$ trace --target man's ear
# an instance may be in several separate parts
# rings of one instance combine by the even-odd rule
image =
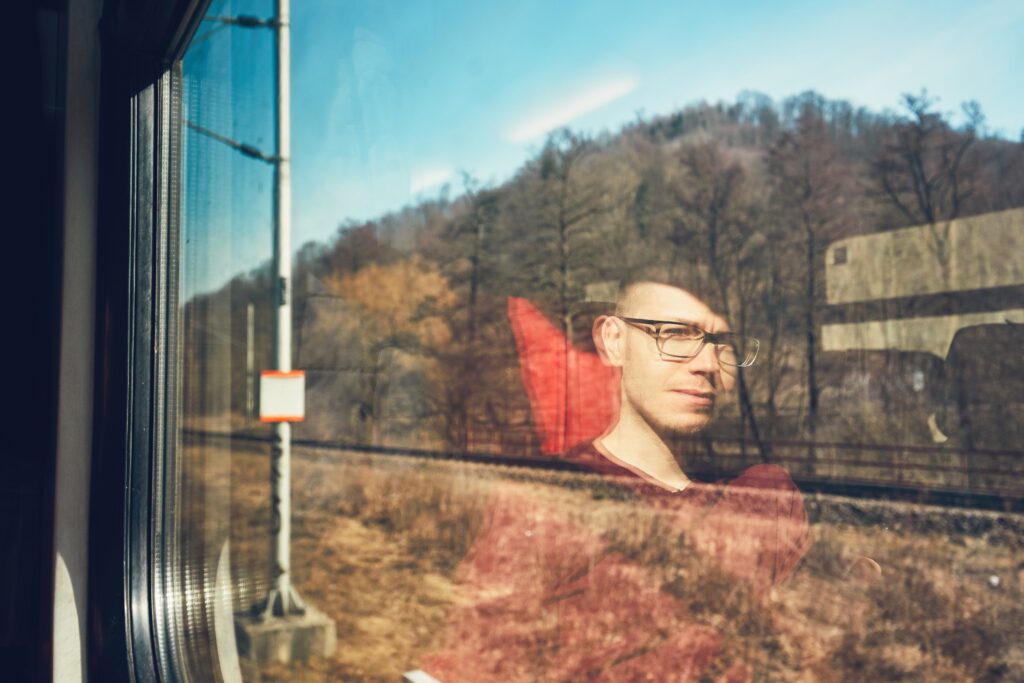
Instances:
[[[614,367],[622,367],[624,356],[625,331],[624,325],[620,319],[614,316],[601,315],[595,319],[592,329],[592,336],[599,356],[605,364]]]

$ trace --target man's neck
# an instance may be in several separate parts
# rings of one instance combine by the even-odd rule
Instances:
[[[601,451],[643,475],[653,483],[669,490],[681,490],[691,482],[682,470],[665,440],[644,420],[638,415],[622,414],[616,423],[606,434],[595,441],[595,446]]]

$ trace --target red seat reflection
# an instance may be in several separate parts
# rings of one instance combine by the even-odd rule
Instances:
[[[599,436],[611,423],[618,411],[618,370],[605,365],[596,353],[581,350],[573,346],[562,331],[553,325],[533,303],[525,299],[510,297],[508,301],[508,313],[518,352],[522,379],[530,404],[535,426],[541,439],[541,452],[548,455],[559,454],[578,444]]]

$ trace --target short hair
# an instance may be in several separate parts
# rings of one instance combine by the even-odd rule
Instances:
[[[617,314],[626,294],[632,287],[644,283],[662,284],[685,290],[708,305],[714,311],[724,315],[725,308],[721,289],[709,269],[702,264],[686,264],[670,268],[666,266],[646,266],[633,269],[616,280],[608,280],[589,283],[585,288],[585,297],[574,309],[572,317],[573,321],[572,340],[584,348],[593,350],[591,323],[600,316]]]
[[[633,286],[647,282],[666,285],[685,290],[704,302],[711,308],[722,313],[725,307],[722,290],[708,267],[702,264],[685,264],[671,268],[667,266],[646,266],[634,269],[615,280],[587,284],[585,301],[590,309],[595,311],[600,310],[607,314],[615,312],[627,293]]]

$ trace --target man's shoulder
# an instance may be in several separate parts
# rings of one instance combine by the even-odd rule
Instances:
[[[615,463],[601,453],[596,446],[594,440],[589,440],[576,445],[566,451],[560,456],[562,460],[601,474],[624,475],[633,475],[629,471]]]
[[[578,444],[565,451],[559,456],[562,460],[576,464],[588,466],[595,464],[604,459],[595,446],[593,440],[589,440]]]
[[[729,486],[735,486],[749,488],[788,491],[795,491],[797,487],[787,470],[778,464],[764,463],[747,468],[737,477],[729,482]]]
[[[723,493],[734,494],[750,493],[755,495],[772,496],[799,494],[798,488],[787,470],[778,464],[765,463],[748,467],[733,479],[694,480],[693,484],[686,489],[684,498],[700,500],[710,503]],[[635,473],[608,458],[598,449],[593,441],[586,441],[572,447],[561,455],[561,459],[595,473],[621,478],[639,493],[666,494],[664,490],[647,483]]]
[[[807,523],[807,517],[802,495],[787,470],[777,464],[760,464],[747,469],[739,476],[726,484],[716,504],[716,509],[722,512],[742,513],[747,516],[754,516],[777,520],[788,519],[796,523],[794,530],[795,536],[802,536]]]
[[[658,492],[662,490],[646,481],[636,473],[616,462],[604,454],[597,446],[594,440],[584,442],[572,447],[560,456],[564,461],[577,465],[590,472],[617,479],[619,483],[640,494]]]

